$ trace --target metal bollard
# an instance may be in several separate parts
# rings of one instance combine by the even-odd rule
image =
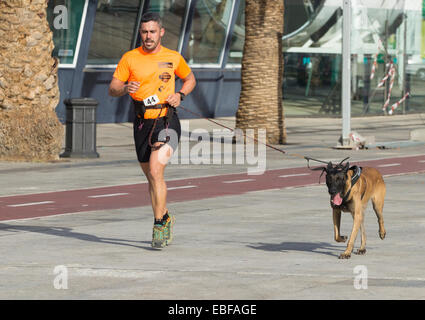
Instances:
[[[66,106],[66,140],[64,153],[60,155],[60,157],[83,158],[97,158],[100,156],[96,151],[96,109],[98,105],[98,100],[91,98],[74,98],[70,99],[67,99],[63,102]]]

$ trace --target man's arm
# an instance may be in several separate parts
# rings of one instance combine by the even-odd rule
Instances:
[[[109,95],[115,97],[119,97],[127,94],[128,93],[134,93],[138,90],[140,85],[139,82],[130,82],[127,84],[124,82],[114,77],[113,78],[110,84],[108,92]]]
[[[196,80],[194,75],[192,71],[186,78],[182,79],[183,84],[181,89],[180,90],[185,96],[191,93],[195,87],[196,85]],[[181,95],[178,93],[174,93],[176,94],[171,94],[167,99],[167,101],[170,105],[174,107],[178,107],[180,105],[181,101]]]
[[[182,79],[183,85],[181,89],[179,90],[185,95],[187,95],[191,93],[195,87],[196,85],[196,80],[194,75],[192,71],[186,78]]]

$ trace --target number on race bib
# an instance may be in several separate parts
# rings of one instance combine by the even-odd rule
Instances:
[[[146,107],[147,106],[153,106],[159,103],[159,99],[157,95],[153,95],[149,97],[143,100],[143,101]]]

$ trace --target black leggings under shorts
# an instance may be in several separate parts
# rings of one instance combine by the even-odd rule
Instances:
[[[136,117],[133,124],[135,146],[137,157],[139,162],[149,162],[151,152],[151,148],[149,145],[149,136],[153,126],[155,119],[140,119]],[[166,117],[162,117],[158,119],[152,135],[151,142],[152,145],[159,141],[165,141],[167,134],[170,136],[168,144],[172,147],[174,151],[177,149],[181,134],[181,130],[180,121],[176,112],[174,112],[169,124],[167,133],[166,126]]]

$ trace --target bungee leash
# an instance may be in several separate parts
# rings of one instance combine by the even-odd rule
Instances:
[[[280,149],[262,141],[261,141],[254,137],[248,136],[244,133],[242,132],[241,134],[243,137],[251,139],[258,143],[262,144],[269,148],[279,152],[288,156],[296,157],[305,159],[307,161],[307,165],[309,169],[311,169],[309,164],[310,160],[322,163],[328,164],[330,162],[328,162],[321,160],[316,159],[296,153],[289,153],[284,150]],[[196,116],[211,122],[217,125],[232,131],[233,132],[238,133],[234,129],[229,127],[210,118],[205,117],[202,115],[196,112],[187,109],[180,105],[178,108],[180,108],[183,110]],[[348,159],[349,159],[349,157],[341,161],[341,163]]]

